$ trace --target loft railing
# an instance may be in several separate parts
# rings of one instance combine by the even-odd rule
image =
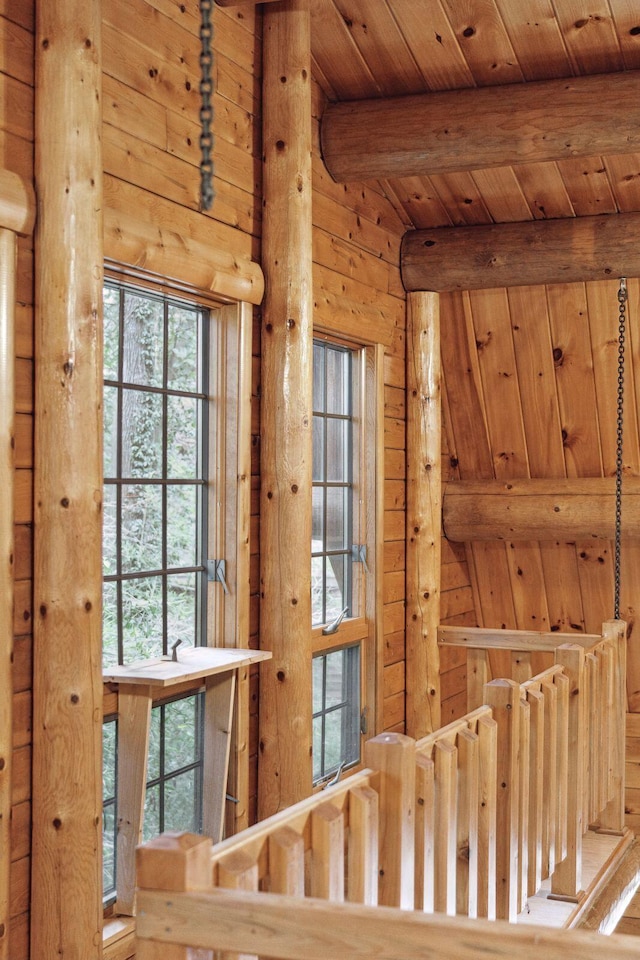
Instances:
[[[421,922],[426,913],[515,921],[545,879],[550,880],[552,896],[580,901],[582,892],[582,838],[589,824],[620,835],[621,845],[631,841],[623,826],[624,704],[624,623],[612,622],[586,643],[556,644],[553,664],[527,680],[499,679],[484,683],[484,703],[461,719],[416,742],[400,734],[383,734],[365,743],[365,770],[214,846],[190,835],[162,837],[138,849],[139,907],[137,925],[142,960],[164,956],[161,942],[223,950],[224,960],[262,956],[310,960],[312,953],[292,946],[280,924],[292,901],[302,909],[295,920],[302,925],[325,909],[320,901],[349,905],[365,939],[369,936],[367,907],[403,908],[389,923]],[[327,917],[325,956],[347,955],[327,946],[334,932]],[[468,928],[456,918],[450,935],[468,938]],[[197,945],[191,938],[191,922],[207,930]],[[212,924],[207,909],[227,917],[219,928]],[[203,896],[174,895],[174,891],[205,890]],[[228,928],[230,919],[243,934],[234,940]],[[256,947],[255,930],[265,939]]]

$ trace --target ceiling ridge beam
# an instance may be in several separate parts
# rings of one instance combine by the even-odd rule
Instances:
[[[558,283],[582,282],[640,276],[640,212],[574,218],[456,227],[443,227],[408,231],[403,237],[400,256],[402,281],[407,292],[428,291],[437,292]]]
[[[321,121],[322,154],[328,171],[337,182],[438,174],[580,157],[640,152],[640,70],[496,86],[432,92],[398,97],[329,103]]]

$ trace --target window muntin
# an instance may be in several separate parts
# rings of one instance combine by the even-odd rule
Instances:
[[[124,286],[107,284],[104,296],[105,333],[104,436],[104,532],[103,661],[105,666],[166,654],[177,638],[193,645],[203,642],[206,582],[207,385],[208,327],[206,310]]]
[[[371,640],[375,635],[375,626],[367,620],[366,582],[368,537],[361,532],[374,529],[369,514],[374,478],[368,477],[367,440],[363,437],[365,400],[365,384],[370,387],[368,376],[371,360],[365,348],[326,338],[315,338],[314,343],[313,423],[312,576],[313,659],[312,666],[313,713],[313,783],[317,784],[327,779],[342,767],[349,768],[360,763],[361,739],[361,714],[370,694]],[[337,632],[325,635],[322,630],[344,611],[346,616]]]
[[[116,846],[117,824],[116,805],[117,783],[117,721],[115,717],[110,717],[103,723],[103,894],[105,899],[110,899],[115,895],[116,879]]]
[[[145,801],[144,828],[144,842],[167,830],[185,830],[196,833],[202,831],[202,779],[204,694],[184,697],[154,706],[151,712],[148,770]]]
[[[104,375],[103,666],[166,654],[177,639],[193,646],[205,641],[207,603],[206,586],[207,522],[209,315],[202,307],[110,282],[104,288]],[[188,695],[152,707],[148,779],[145,797],[144,840],[164,830],[202,830],[203,694]],[[103,725],[104,800],[103,827],[103,888],[105,903],[113,899],[116,891],[117,773],[117,723],[112,719]]]
[[[332,621],[345,607],[349,616],[355,615],[352,574],[354,472],[353,467],[353,357],[350,349],[329,342],[315,340],[313,348],[313,466],[312,519],[312,626]]]
[[[331,776],[342,766],[350,767],[360,760],[360,653],[360,644],[355,644],[313,658],[313,782],[317,783]]]

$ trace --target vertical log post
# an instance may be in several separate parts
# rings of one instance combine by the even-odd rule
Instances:
[[[497,741],[496,873],[496,918],[515,922],[518,913],[519,861],[519,833],[518,818],[520,806],[519,801],[520,685],[508,679],[498,679],[488,683],[485,688],[485,703],[491,706],[493,717],[498,724]]]
[[[211,838],[188,833],[164,833],[136,850],[136,873],[141,913],[149,914],[143,898],[145,891],[182,892],[206,891],[212,885]],[[144,939],[138,930],[136,949],[136,960],[156,960],[160,956],[165,960],[188,960],[195,952],[191,948]],[[199,960],[213,960],[213,950],[198,950]]]
[[[36,391],[35,460],[33,808],[31,955],[41,960],[63,957],[99,960],[102,954],[102,673],[101,668],[102,372],[102,295],[103,273],[101,113],[101,5],[99,0],[49,0],[36,6],[35,165],[38,205],[35,253],[35,337]]]
[[[408,293],[406,391],[407,401],[406,454],[407,458],[406,563],[406,662],[407,674],[406,709],[406,730],[409,735],[419,738],[440,728],[440,697],[439,652],[437,641],[440,607],[441,510],[442,502],[441,479],[441,386],[439,296],[435,293]]]
[[[625,776],[626,720],[627,701],[626,680],[627,639],[627,623],[621,620],[610,620],[603,624],[603,635],[609,639],[611,644],[611,668],[613,672],[613,699],[612,734],[609,743],[610,769],[611,797],[600,817],[600,828],[616,831],[623,831],[625,819]]]
[[[366,742],[364,760],[367,767],[380,772],[379,880],[378,901],[381,905],[414,909],[414,895],[416,772],[415,742],[405,735],[394,733],[383,733]]]
[[[566,644],[557,648],[555,656],[556,663],[561,664],[569,681],[568,750],[568,767],[566,804],[567,816],[567,835],[566,856],[556,866],[552,878],[552,895],[570,899],[576,899],[580,892],[582,872],[583,800],[585,779],[584,737],[586,708],[584,692],[585,666],[585,652],[583,647],[573,644]]]
[[[310,568],[311,564],[312,354],[311,86],[310,17],[306,0],[284,0],[264,11],[263,132],[264,176],[263,257],[266,285],[262,330],[261,483],[261,646],[273,652],[273,659],[262,667],[261,683],[258,802],[261,819],[309,795],[312,785],[312,690]]]
[[[14,602],[13,531],[14,516],[13,505],[14,481],[14,428],[15,406],[14,381],[15,352],[14,348],[15,304],[15,285],[17,254],[16,234],[4,228],[0,230],[0,488],[3,492],[4,508],[0,513],[0,849],[4,852],[0,859],[0,960],[9,960],[10,864],[11,777],[12,769],[12,697],[13,609]]]

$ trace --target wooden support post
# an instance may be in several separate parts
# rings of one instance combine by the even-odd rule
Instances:
[[[102,292],[103,282],[101,108],[101,3],[97,0],[49,0],[36,4],[35,162],[38,208],[35,249],[35,406],[39,413],[35,423],[34,562],[33,800],[31,913],[31,956],[44,960],[63,957],[101,958],[102,954],[102,674],[101,670],[102,510]]]
[[[490,678],[488,650],[484,649],[468,648],[467,653],[467,711],[471,712],[483,704],[484,687]]]
[[[407,396],[406,567],[406,725],[407,733],[417,739],[440,727],[440,683],[437,632],[440,616],[441,493],[441,386],[439,298],[437,294],[419,293],[408,296],[406,392]]]
[[[324,112],[321,133],[323,158],[331,175],[339,182],[447,173],[584,156],[636,152],[640,147],[640,70],[623,73],[556,79],[506,85],[333,103]],[[618,106],[621,102],[632,106],[619,118]],[[544,103],[553,103],[553,110],[540,109]]]
[[[414,874],[415,852],[414,820],[415,816],[415,741],[401,734],[385,732],[365,743],[364,760],[367,767],[380,772],[380,786],[379,881],[378,900],[381,905],[414,909]]]
[[[458,759],[457,837],[456,914],[478,917],[478,826],[479,804],[479,736],[468,730],[461,730],[457,737]]]
[[[584,756],[585,700],[584,696],[585,650],[579,645],[567,644],[559,647],[556,653],[556,663],[562,665],[569,682],[568,753],[568,769],[566,802],[567,818],[567,835],[566,856],[558,863],[552,875],[552,895],[573,899],[578,897],[581,889],[582,873],[583,795],[585,781]]]
[[[520,687],[513,681],[506,679],[497,679],[488,683],[485,688],[485,703],[491,706],[493,717],[498,725],[497,755],[496,870],[497,887],[496,894],[496,918],[515,922],[518,912],[519,839],[518,834],[519,795]]]
[[[457,848],[457,817],[458,813],[457,774],[457,748],[452,744],[443,740],[435,742],[434,749],[435,777],[435,808],[434,813],[435,825],[434,848],[435,873],[434,882],[434,908],[436,912],[456,915]]]
[[[13,562],[14,520],[13,502],[14,484],[14,431],[15,409],[14,377],[15,355],[14,342],[17,247],[14,231],[0,228],[0,489],[3,493],[4,508],[0,513],[0,849],[3,853],[0,857],[0,960],[9,960],[10,866],[10,844],[12,764],[12,670],[13,648],[14,570]]]
[[[208,799],[203,808],[203,831],[216,843],[222,839],[226,804],[226,792],[219,789],[220,783],[226,784],[228,777],[232,726],[236,683],[236,671],[207,677],[205,693],[204,742],[203,783],[205,795]]]
[[[136,850],[136,868],[137,886],[142,891],[153,890],[167,893],[205,891],[211,887],[212,878],[210,838],[187,833],[165,833]],[[187,960],[194,955],[190,948],[171,944],[161,944],[138,936],[136,947],[136,960],[158,960],[159,955],[164,960]],[[198,951],[199,960],[212,960],[214,951]]]
[[[378,832],[379,812],[378,795],[371,787],[363,786],[350,791],[349,807],[348,873],[348,881],[347,898],[350,902],[376,905],[378,901],[378,851],[379,847]]]
[[[603,635],[610,640],[613,677],[613,700],[612,735],[609,742],[611,775],[611,797],[600,818],[600,827],[620,832],[624,827],[625,819],[625,764],[627,692],[626,687],[627,635],[627,623],[621,620],[611,620],[603,623]]]
[[[118,821],[116,848],[117,891],[116,914],[131,916],[135,915],[135,848],[142,842],[145,793],[147,773],[151,709],[151,688],[147,686],[127,686],[119,690],[117,803]]]
[[[311,88],[310,17],[306,0],[284,0],[264,12],[263,133],[264,173],[263,253],[266,287],[262,329],[261,482],[261,646],[273,652],[273,660],[263,668],[261,683],[258,809],[261,819],[309,795],[312,787],[312,695],[310,582],[312,453],[312,349]]]
[[[496,804],[497,782],[497,738],[498,728],[495,720],[488,717],[481,717],[478,722],[479,752],[479,801],[478,824],[478,916],[491,920],[496,919],[496,895],[497,891],[496,872],[496,821],[497,813]]]

